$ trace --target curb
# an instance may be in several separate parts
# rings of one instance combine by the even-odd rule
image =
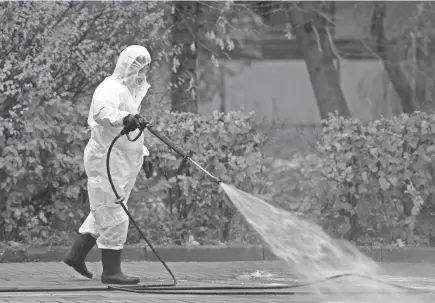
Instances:
[[[160,257],[167,262],[226,262],[249,261],[274,261],[278,259],[268,247],[261,245],[231,245],[227,246],[207,245],[199,246],[156,246],[155,248]],[[418,263],[435,264],[435,248],[427,247],[412,247],[396,248],[374,247],[359,247],[359,250],[372,259],[377,262],[395,262]],[[8,248],[0,250],[0,263],[37,262],[61,262],[69,247],[53,247],[51,248],[33,248],[28,250]],[[125,246],[122,259],[132,261],[139,261],[158,262],[158,259],[152,250],[148,247]],[[94,247],[88,255],[86,260],[93,262],[101,260],[100,252],[98,248]]]
[[[405,247],[401,248],[382,248],[382,262],[399,262],[416,263],[435,264],[435,248],[429,247]]]

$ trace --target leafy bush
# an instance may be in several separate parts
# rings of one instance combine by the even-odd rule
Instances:
[[[0,184],[1,215],[3,219],[0,223],[0,239],[11,240],[24,239],[28,241],[34,238],[47,238],[53,228],[63,226],[76,225],[84,215],[82,208],[86,199],[82,152],[89,133],[85,128],[76,125],[83,121],[80,116],[76,117],[76,123],[67,123],[68,118],[72,120],[69,102],[64,102],[60,105],[46,101],[46,105],[31,113],[17,106],[11,112],[11,117],[6,119],[0,118],[0,132],[7,134],[4,138],[5,144],[1,149],[0,168],[1,175]],[[62,116],[64,120],[62,123],[58,123],[56,118]]]
[[[345,224],[347,232],[346,238],[365,244],[403,242],[410,245],[425,242],[433,231],[435,225],[424,223],[419,218],[432,215],[433,199],[435,190],[434,179],[435,127],[435,116],[418,112],[410,115],[406,114],[390,118],[382,118],[376,121],[364,123],[356,119],[348,119],[332,115],[325,121],[321,140],[318,143],[317,157],[321,160],[311,169],[306,158],[297,175],[304,176],[307,171],[309,181],[296,182],[296,188],[301,189],[305,186],[306,190],[300,194],[305,197],[305,212],[316,210],[320,222],[331,232],[337,231],[338,226]]]

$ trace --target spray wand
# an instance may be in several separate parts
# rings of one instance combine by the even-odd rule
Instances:
[[[190,157],[185,154],[180,148],[176,146],[174,142],[173,142],[163,134],[152,126],[152,124],[148,122],[145,122],[145,125],[141,126],[144,128],[142,130],[146,128],[149,131],[160,140],[168,146],[183,158],[184,161],[189,161],[211,178],[212,180],[218,184],[220,184],[221,180],[213,175],[205,169]],[[124,128],[121,132],[121,134],[127,134],[127,133]],[[139,134],[138,138],[141,135]]]

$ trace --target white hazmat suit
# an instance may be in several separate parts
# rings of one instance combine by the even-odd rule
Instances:
[[[105,270],[104,251],[121,251],[127,238],[129,219],[121,205],[115,204],[116,197],[109,183],[106,167],[106,159],[109,146],[114,138],[123,130],[125,116],[138,114],[141,102],[150,87],[146,80],[146,72],[151,61],[150,55],[145,47],[134,45],[126,48],[120,55],[115,69],[112,75],[103,80],[94,92],[88,118],[88,123],[91,130],[91,137],[84,151],[84,165],[88,180],[87,186],[90,205],[90,213],[80,228],[79,233],[95,239],[97,247],[103,251],[103,277],[106,271],[106,276],[116,274],[123,275],[120,269],[111,270],[108,264]],[[149,155],[148,149],[144,146],[144,134],[134,142],[129,141],[126,136],[120,137],[113,147],[110,157],[110,170],[113,182],[119,195],[125,198],[123,202],[125,206],[142,165],[144,156]],[[138,278],[132,282],[132,277],[123,276],[112,279],[106,283],[127,284],[137,284]],[[130,138],[136,138],[140,130],[136,130],[130,133]],[[119,262],[111,258],[108,263]]]

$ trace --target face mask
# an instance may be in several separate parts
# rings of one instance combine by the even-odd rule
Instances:
[[[147,50],[140,46],[130,46],[120,54],[113,76],[126,86],[129,90],[133,99],[139,105],[145,96],[150,86],[147,81],[147,74],[151,60],[150,56]]]

